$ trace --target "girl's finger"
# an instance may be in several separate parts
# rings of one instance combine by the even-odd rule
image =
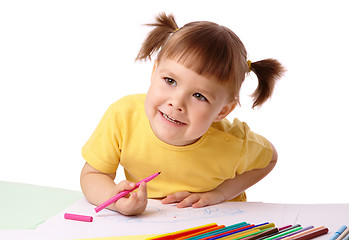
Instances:
[[[179,208],[190,207],[194,204],[198,202],[200,199],[200,195],[198,194],[192,194],[190,195],[177,204],[178,209]]]
[[[126,190],[133,190],[131,189],[135,188],[136,184],[132,182],[125,180],[122,181],[116,185],[116,191],[119,192]]]
[[[165,198],[162,201],[163,204],[168,204],[181,202],[181,201],[189,196],[190,196],[191,193],[189,192],[183,191],[181,192],[177,192],[169,195]]]
[[[146,183],[144,182],[142,182],[139,187],[139,190],[137,191],[138,199],[142,200],[143,201],[145,199],[147,199],[147,190]]]

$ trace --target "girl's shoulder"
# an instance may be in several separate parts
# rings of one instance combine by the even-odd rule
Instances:
[[[211,127],[217,130],[233,136],[240,139],[244,139],[246,136],[246,134],[251,130],[245,122],[241,122],[239,119],[235,118],[232,123],[226,119],[220,120],[222,121],[212,123]]]
[[[106,117],[114,119],[117,119],[128,118],[135,115],[144,114],[144,108],[145,94],[136,94],[132,95],[125,96],[110,105],[106,113],[105,112]]]
[[[135,94],[133,95],[128,95],[121,98],[112,104],[111,107],[114,111],[118,112],[121,111],[134,110],[138,108],[139,108],[143,109],[144,107],[145,98],[146,94]]]
[[[115,105],[120,106],[131,105],[135,105],[144,104],[145,99],[146,95],[147,94],[135,94],[131,95],[128,95],[121,98],[112,104]]]

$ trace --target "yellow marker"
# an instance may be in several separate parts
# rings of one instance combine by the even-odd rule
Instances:
[[[275,227],[275,224],[273,223],[268,223],[270,224],[265,224],[261,226],[255,228],[262,230],[270,228]]]
[[[199,235],[214,231],[221,229],[225,227],[225,225],[219,225],[219,226],[208,229],[195,233],[188,235],[178,238],[175,239],[178,240],[182,240],[197,236],[199,236]]]
[[[222,240],[229,240],[243,238],[248,236],[246,235],[249,235],[254,233],[258,234],[256,233],[260,232],[260,230],[255,228],[256,229],[253,229],[242,232],[234,234],[221,238],[219,239]]]
[[[187,235],[197,232],[212,228],[219,226],[215,223],[210,223],[212,224],[208,224],[200,226],[187,229],[174,232],[160,235],[155,236],[155,237],[148,238],[145,240],[152,240],[163,239],[163,240],[167,239],[178,238]]]

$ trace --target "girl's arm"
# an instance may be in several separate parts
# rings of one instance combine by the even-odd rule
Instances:
[[[122,191],[126,190],[130,190],[134,188],[136,184],[128,181],[123,181],[116,185],[114,181],[116,175],[115,173],[109,174],[104,173],[97,170],[90,165],[86,162],[82,170],[80,180],[82,190],[87,200],[91,203],[95,205],[99,205],[117,194]],[[132,192],[129,197],[125,197],[120,199],[116,202],[106,207],[111,210],[117,211],[125,215],[137,215],[141,213],[145,210],[147,203],[147,195],[146,184],[142,183],[139,188],[137,192]]]
[[[197,208],[220,203],[234,198],[246,190],[246,189],[255,184],[267,175],[273,169],[276,164],[277,160],[277,153],[275,148],[272,144],[273,154],[272,159],[269,165],[262,169],[257,169],[249,171],[235,177],[235,178],[226,180],[215,189],[207,192],[201,193],[179,192],[169,195],[161,201],[165,204],[178,202],[177,207],[181,208],[191,206]]]

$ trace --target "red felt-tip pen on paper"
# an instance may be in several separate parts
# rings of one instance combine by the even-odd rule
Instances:
[[[119,193],[113,197],[103,203],[95,208],[94,209],[96,213],[97,213],[111,204],[115,202],[121,198],[127,195],[131,192],[138,188],[142,182],[148,182],[150,181],[159,175],[162,172],[158,172],[154,174],[149,176],[146,178],[138,182],[135,187],[131,190],[126,190]]]

